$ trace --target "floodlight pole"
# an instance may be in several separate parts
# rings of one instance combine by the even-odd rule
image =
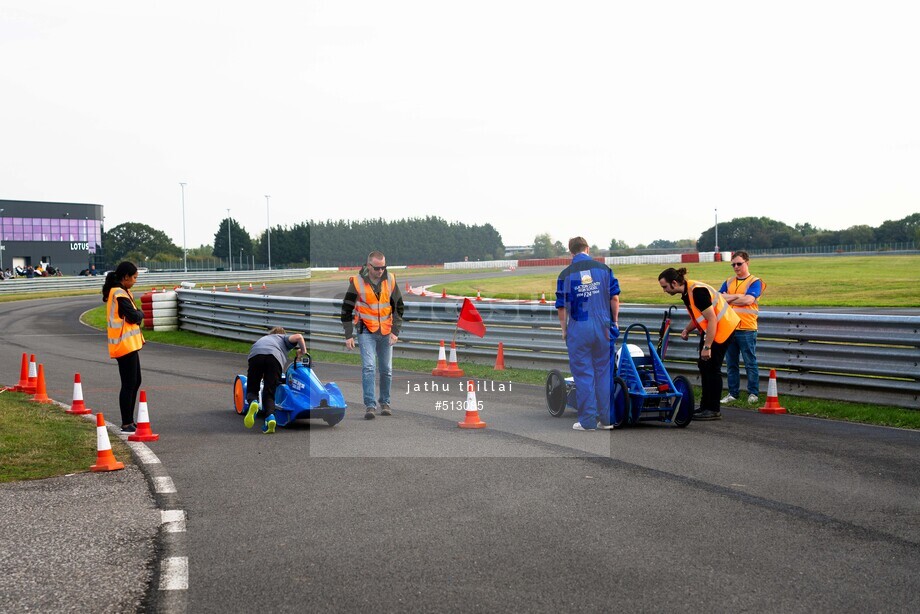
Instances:
[[[230,214],[230,210],[231,209],[227,208],[228,220],[228,257],[230,272],[234,271],[233,270],[232,265],[232,250],[231,235]]]
[[[183,239],[183,250],[184,272],[188,273],[187,260],[186,231],[185,214],[185,199],[184,192],[186,184],[185,182],[180,182],[182,198],[182,217]]]
[[[718,236],[718,211],[716,207],[715,212],[715,223],[714,246],[714,251],[719,253]]]
[[[266,202],[267,218],[267,243],[268,265],[268,270],[271,270],[271,254],[270,231],[270,214],[269,203],[270,195],[265,195]]]

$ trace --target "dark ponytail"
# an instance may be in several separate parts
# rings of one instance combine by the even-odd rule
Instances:
[[[121,286],[121,283],[124,278],[132,276],[138,272],[136,265],[127,261],[120,262],[115,270],[107,273],[102,290],[103,302],[107,302],[111,289],[117,286]]]
[[[668,283],[676,282],[680,285],[685,285],[685,277],[687,270],[684,266],[679,269],[675,269],[672,267],[664,270],[658,277],[659,280],[663,279]]]

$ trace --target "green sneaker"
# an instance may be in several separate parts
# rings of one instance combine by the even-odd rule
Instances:
[[[271,434],[275,433],[276,425],[277,425],[276,420],[273,414],[271,414],[266,419],[262,429],[263,434]]]
[[[244,426],[247,428],[252,428],[254,424],[256,414],[259,408],[258,402],[254,400],[251,402],[244,418]]]

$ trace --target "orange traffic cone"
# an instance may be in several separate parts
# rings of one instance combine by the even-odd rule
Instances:
[[[104,418],[102,413],[97,413],[97,459],[96,463],[90,467],[91,471],[96,472],[120,470],[124,468],[124,463],[117,461],[112,451]]]
[[[136,432],[128,436],[128,441],[158,441],[159,435],[152,432],[149,421],[149,416],[147,404],[146,391],[140,390],[140,399],[138,407]]]
[[[477,290],[477,296],[475,300],[477,301],[481,301],[483,300],[481,296],[481,294],[479,290]]]
[[[441,298],[447,298],[446,288],[443,288]]]
[[[497,370],[505,370],[504,358],[503,349],[503,342],[499,342],[497,355],[495,364],[494,369]]]
[[[38,372],[36,392],[30,400],[34,402],[43,403],[54,403],[48,396],[46,390],[46,385],[44,375],[43,364],[38,364]]]
[[[236,289],[237,291],[241,291],[241,287],[239,283],[238,282]]]
[[[465,374],[459,367],[457,361],[456,345],[455,340],[451,342],[450,356],[447,368],[443,375],[447,377],[461,377]]]
[[[213,285],[212,283],[212,293],[215,292],[216,292],[216,285]]]
[[[13,390],[20,392],[25,392],[29,383],[29,362],[27,353],[23,353],[22,356],[20,378],[18,383]]]
[[[436,368],[432,371],[432,375],[437,376],[441,376],[446,374],[447,369],[447,365],[444,341],[442,340],[440,343],[439,351],[438,360]]]
[[[468,386],[467,399],[465,405],[466,412],[464,421],[458,423],[459,428],[472,429],[484,428],[488,425],[479,418],[478,407],[473,381],[469,379]]]
[[[28,394],[35,394],[37,386],[38,372],[34,354],[30,354],[27,382],[22,391]]]
[[[77,415],[89,414],[93,412],[86,408],[84,401],[82,390],[81,376],[78,372],[74,377],[73,398],[71,409],[66,410],[66,413]]]
[[[263,290],[267,290],[267,287],[265,282],[262,282],[261,289]]]
[[[250,291],[253,291],[253,286],[251,282],[250,281],[249,286],[248,290]]]
[[[765,405],[759,409],[759,412],[769,414],[784,414],[788,413],[786,409],[781,406],[778,398],[776,374],[775,369],[771,369],[768,385],[767,399]]]
[[[547,302],[545,296],[545,292],[542,292],[541,294],[541,298],[539,302],[541,304],[546,304]]]
[[[229,291],[229,287],[226,283],[225,286],[225,291]]]

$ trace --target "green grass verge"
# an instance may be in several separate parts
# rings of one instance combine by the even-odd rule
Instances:
[[[0,483],[44,478],[89,471],[89,467],[96,462],[96,435],[95,422],[82,417],[69,415],[60,406],[30,402],[28,394],[6,392],[0,395]],[[131,461],[130,450],[118,437],[110,434],[113,451],[117,459],[127,464]]]
[[[889,256],[858,256],[751,259],[751,272],[765,281],[767,288],[760,304],[766,306],[805,307],[920,307],[920,297],[913,278],[904,273],[920,268],[920,255],[893,255]],[[449,294],[475,296],[478,289],[484,297],[524,300],[538,300],[543,292],[550,303],[555,300],[557,272],[510,276],[498,272],[494,278],[470,280],[435,285],[430,290],[439,294],[444,287]],[[674,304],[680,302],[662,292],[656,277],[669,265],[621,265],[612,267],[622,289],[621,300],[630,303],[653,304]],[[671,266],[688,268],[688,277],[710,284],[717,289],[732,273],[728,262],[715,263],[695,263]]]
[[[792,414],[803,415],[902,428],[920,429],[920,412],[901,408],[799,397],[787,396],[781,398],[783,405]],[[203,349],[248,354],[251,344],[182,331],[157,332],[144,330],[144,335],[150,341]],[[463,369],[467,378],[540,385],[545,384],[547,372],[542,370],[507,368],[499,372],[489,366],[465,363]],[[310,351],[312,358],[319,363],[360,365],[360,355],[356,352]],[[393,358],[394,369],[423,373],[430,373],[433,367],[432,361],[404,358]],[[104,328],[104,306],[85,312],[81,320],[97,328]],[[734,403],[728,407],[752,408],[743,403]],[[701,392],[696,387],[695,394],[698,400]]]

